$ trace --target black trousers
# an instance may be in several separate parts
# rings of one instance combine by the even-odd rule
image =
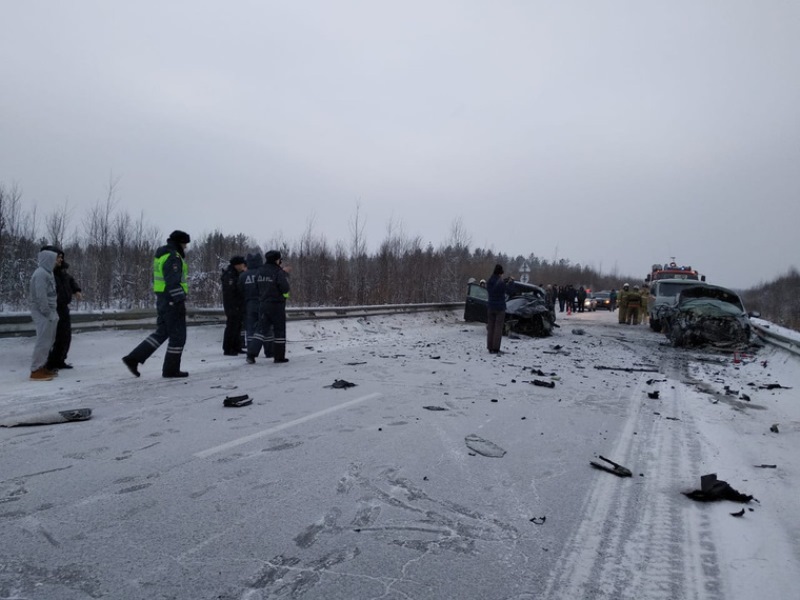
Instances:
[[[57,325],[55,340],[48,357],[47,364],[47,368],[57,368],[65,363],[71,344],[71,320],[69,306],[61,306],[56,309],[59,317]]]
[[[185,302],[170,303],[170,298],[168,294],[157,294],[157,329],[138,345],[129,355],[139,363],[144,363],[165,341],[169,339],[161,374],[170,375],[177,373],[180,369],[181,358],[187,335],[186,328],[186,311]]]
[[[226,324],[223,337],[223,352],[228,353],[238,353],[242,347],[241,335],[244,315],[242,308],[234,308],[232,309],[225,309],[226,320]]]
[[[278,358],[285,355],[286,335],[286,315],[284,302],[265,302],[260,304],[259,321],[254,334],[248,341],[247,352],[248,356],[256,357],[262,348],[272,339],[274,355]]]

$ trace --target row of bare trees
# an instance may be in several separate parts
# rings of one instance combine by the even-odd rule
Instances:
[[[217,307],[221,306],[220,274],[231,256],[277,249],[284,253],[284,263],[292,266],[292,304],[299,306],[341,306],[462,301],[468,278],[487,278],[496,262],[504,265],[506,273],[518,278],[524,265],[529,268],[530,282],[545,285],[581,285],[594,289],[619,288],[624,280],[635,278],[600,272],[565,259],[548,261],[535,255],[512,256],[486,249],[470,248],[471,240],[460,219],[455,219],[445,242],[436,248],[417,236],[408,236],[400,223],[389,222],[383,239],[373,252],[368,251],[364,220],[358,207],[349,224],[349,240],[330,242],[310,218],[298,241],[275,239],[260,243],[243,234],[227,234],[217,231],[194,236],[187,255],[190,272],[190,301],[196,307]],[[27,311],[28,282],[36,264],[36,257],[42,245],[52,244],[63,248],[72,274],[83,288],[84,310],[121,310],[153,307],[152,262],[155,249],[163,243],[166,235],[146,222],[143,213],[135,218],[119,207],[115,197],[116,181],[110,180],[105,197],[87,212],[74,230],[69,229],[74,215],[67,204],[40,219],[34,206],[26,210],[19,187],[0,184],[0,312]],[[796,328],[800,326],[800,277],[794,273],[746,294],[748,307],[761,311],[765,318]]]

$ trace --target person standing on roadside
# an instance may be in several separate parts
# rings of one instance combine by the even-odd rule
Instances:
[[[52,380],[58,373],[47,368],[47,359],[55,339],[58,319],[56,282],[53,273],[58,256],[56,251],[44,249],[38,253],[38,267],[31,276],[29,288],[29,293],[32,319],[36,329],[36,339],[32,357],[30,379],[41,381]]]
[[[54,371],[60,369],[73,369],[72,365],[65,362],[71,345],[71,323],[70,304],[73,298],[82,299],[81,288],[68,271],[69,265],[65,260],[65,255],[62,250],[54,246],[45,246],[41,250],[51,250],[57,253],[56,263],[53,272],[56,285],[58,322],[56,329],[55,339],[47,360],[47,369]]]
[[[190,241],[189,233],[177,230],[171,233],[166,244],[157,249],[154,260],[154,291],[156,295],[157,315],[157,329],[126,356],[121,359],[134,376],[139,377],[138,365],[144,363],[165,341],[169,340],[162,368],[162,376],[166,378],[181,378],[188,377],[188,373],[180,370],[182,355],[186,339],[186,311],[185,302],[188,292],[188,266],[185,260],[185,250]]]
[[[618,306],[619,310],[618,315],[618,320],[619,324],[627,324],[627,303],[628,297],[630,293],[630,287],[628,283],[624,283],[622,288],[618,296]]]
[[[231,258],[227,267],[223,270],[221,278],[223,305],[226,318],[226,324],[223,337],[223,354],[229,356],[239,355],[242,347],[240,338],[244,314],[244,296],[239,283],[240,274],[246,269],[244,257],[238,255]]]
[[[256,283],[259,294],[259,322],[254,335],[252,339],[248,341],[248,346],[246,362],[254,365],[255,360],[266,340],[267,333],[271,330],[274,336],[273,347],[273,359],[275,363],[284,363],[290,361],[285,357],[286,349],[286,316],[285,309],[290,290],[289,280],[288,276],[291,269],[282,267],[282,254],[276,250],[270,250],[265,255],[266,264],[261,267],[257,275]]]
[[[487,282],[486,286],[488,293],[487,320],[487,348],[490,354],[500,354],[500,350],[504,326],[506,306],[507,283],[514,282],[511,278],[504,280],[502,276],[504,273],[503,265],[497,264]]]

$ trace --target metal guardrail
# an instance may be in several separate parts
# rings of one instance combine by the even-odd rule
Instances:
[[[755,334],[761,339],[766,342],[780,347],[793,353],[800,355],[800,332],[795,337],[791,336],[792,331],[764,320],[751,318],[750,321]]]
[[[464,302],[442,303],[377,305],[330,307],[288,307],[286,311],[288,320],[311,320],[360,317],[463,309]],[[151,310],[86,313],[71,313],[72,331],[84,331],[114,329],[146,329],[156,326],[156,310]],[[29,336],[35,335],[35,328],[29,314],[0,316],[0,337]],[[199,309],[187,308],[187,326],[195,326],[225,324],[225,317],[223,309]]]

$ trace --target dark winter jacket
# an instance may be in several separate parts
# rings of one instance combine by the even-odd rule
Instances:
[[[260,253],[254,254],[247,254],[246,259],[247,270],[242,272],[239,276],[239,285],[242,296],[247,304],[258,304],[259,300],[259,294],[257,286],[257,279],[259,270],[263,264],[263,260]]]
[[[486,286],[488,294],[488,308],[492,310],[506,310],[506,303],[507,285],[501,275],[497,274],[493,274],[486,282]]]
[[[290,287],[287,273],[278,265],[274,263],[268,263],[260,268],[258,272],[257,285],[261,304],[270,303],[285,303],[290,291]]]
[[[76,281],[68,271],[69,266],[66,261],[62,261],[61,266],[55,267],[53,272],[55,278],[57,293],[57,306],[59,313],[69,311],[68,307],[71,302],[74,295],[82,291]]]
[[[232,265],[228,265],[222,272],[221,278],[222,288],[223,306],[226,311],[230,311],[243,310],[244,304],[244,298],[243,291],[239,284],[240,275],[246,271],[240,272]]]

